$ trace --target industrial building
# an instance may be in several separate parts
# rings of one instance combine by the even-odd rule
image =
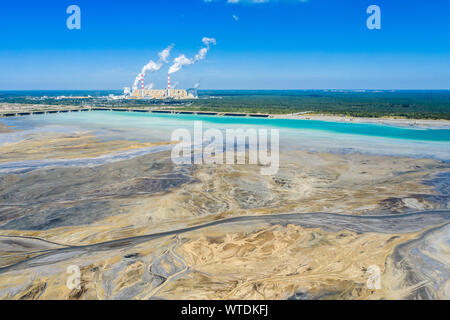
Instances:
[[[168,76],[168,84],[167,89],[145,89],[144,84],[144,79],[143,74],[141,74],[140,89],[134,86],[132,91],[128,88],[124,88],[124,94],[127,98],[132,99],[173,99],[177,100],[186,99],[193,99],[197,98],[197,94],[196,89],[191,89],[187,90],[183,89],[172,89],[170,83],[170,73]]]

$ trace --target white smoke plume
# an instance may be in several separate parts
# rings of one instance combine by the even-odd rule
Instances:
[[[149,90],[153,89],[154,85],[153,81],[152,83],[149,84],[144,87],[148,90]]]
[[[162,51],[158,53],[159,59],[161,61],[165,63],[169,62],[168,61],[168,57],[170,56],[171,49],[172,49],[174,45],[172,43],[171,45]]]
[[[163,64],[168,62],[168,58],[170,55],[171,49],[172,49],[174,45],[172,44],[162,51],[158,53],[159,59],[157,62],[150,60],[142,69],[141,73],[139,73],[134,82],[134,83],[133,87],[137,87],[141,78],[141,76],[145,77],[146,73],[149,72],[154,72],[159,70],[163,65]]]
[[[215,38],[213,38],[203,37],[202,41],[205,45],[209,47],[210,44],[212,44],[216,45],[216,41]]]
[[[190,59],[188,58],[183,54],[174,59],[174,63],[172,65],[169,69],[168,73],[170,74],[174,73],[178,71],[185,65],[193,64],[194,63],[193,59]]]
[[[201,48],[198,53],[193,57],[195,58],[188,58],[183,54],[175,58],[172,65],[169,69],[168,73],[171,74],[176,72],[180,70],[185,65],[189,65],[193,64],[198,61],[203,60],[208,52],[211,44],[216,45],[216,40],[213,38],[203,37],[202,41],[205,46],[206,47]]]
[[[200,85],[200,83],[195,83],[194,88],[194,89],[198,89]]]

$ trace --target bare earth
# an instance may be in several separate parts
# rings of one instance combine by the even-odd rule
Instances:
[[[419,298],[449,299],[449,295],[448,226],[448,194],[437,189],[437,176],[450,172],[450,164],[432,160],[347,154],[343,155],[292,151],[281,154],[279,173],[274,176],[261,176],[257,165],[199,165],[179,166],[171,163],[169,150],[91,166],[49,167],[23,172],[1,173],[0,178],[0,299],[7,299],[294,299],[342,299]],[[20,142],[0,146],[0,164],[33,159],[78,159],[148,147],[152,145],[129,141],[101,142],[87,132],[73,135],[53,135],[30,138]],[[79,289],[69,289],[67,268],[73,265],[81,267],[81,284]],[[378,266],[381,272],[381,289],[370,289],[367,285],[370,266]],[[420,272],[440,262],[439,274]],[[418,246],[426,259],[414,255]]]
[[[381,118],[355,117],[320,114],[280,114],[278,115],[271,115],[271,118],[288,119],[311,120],[315,120],[335,122],[367,123],[380,124],[410,127],[425,128],[433,128],[450,129],[450,120],[443,120],[409,119],[387,117]]]

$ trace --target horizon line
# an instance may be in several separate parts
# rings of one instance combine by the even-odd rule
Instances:
[[[450,88],[410,88],[406,89],[384,88],[386,89],[380,88],[312,88],[304,89],[300,88],[296,89],[237,89],[226,89],[214,88],[212,89],[196,89],[199,91],[214,91],[218,90],[223,91],[322,91],[329,90],[352,91],[360,91],[364,90],[369,91],[450,91]],[[0,89],[0,92],[4,92],[19,91],[23,92],[30,91],[123,91],[123,87],[122,89]],[[154,89],[157,90],[163,90],[168,88],[162,88],[160,89]]]

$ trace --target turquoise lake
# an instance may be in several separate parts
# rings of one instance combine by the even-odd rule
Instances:
[[[322,152],[358,152],[372,154],[434,158],[449,161],[450,157],[450,130],[444,129],[424,129],[412,127],[398,127],[390,125],[334,122],[311,120],[230,117],[218,116],[142,113],[135,112],[92,111],[81,112],[26,116],[0,119],[1,123],[21,130],[10,133],[4,133],[0,135],[0,143],[18,141],[28,134],[41,134],[47,132],[91,132],[101,139],[130,139],[142,141],[169,141],[173,130],[180,128],[193,129],[194,121],[202,121],[203,129],[216,128],[221,130],[238,128],[271,129],[278,129],[280,133],[280,150],[299,149]]]

